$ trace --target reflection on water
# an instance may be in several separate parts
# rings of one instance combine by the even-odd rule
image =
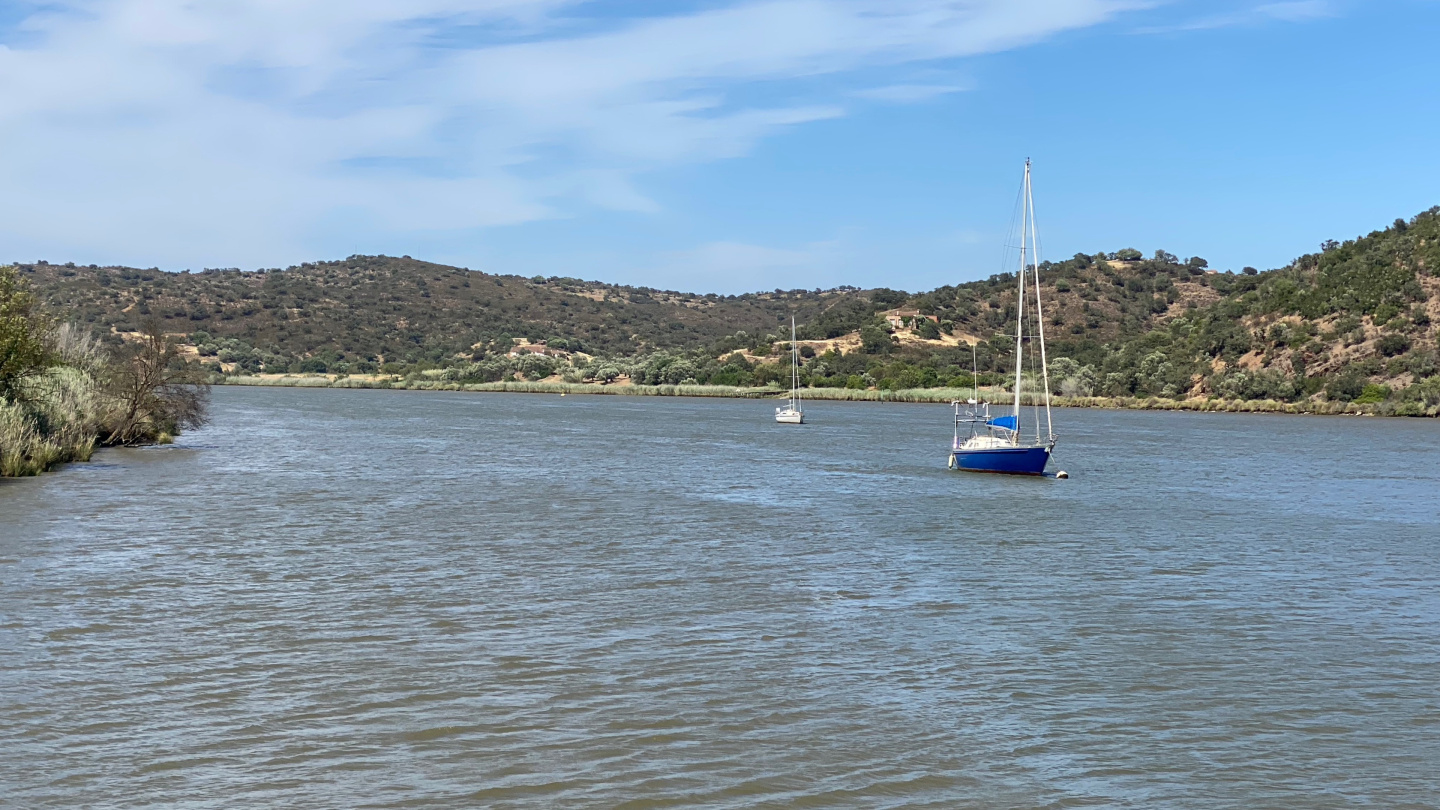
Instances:
[[[218,389],[215,425],[167,448],[102,452],[96,462],[0,489],[0,806],[373,807],[855,806],[1436,807],[1440,751],[1440,424],[1427,421],[1060,411],[1056,462],[1071,481],[1016,480],[946,471],[949,419],[945,407],[811,402],[805,427],[775,425],[769,402],[382,392]]]

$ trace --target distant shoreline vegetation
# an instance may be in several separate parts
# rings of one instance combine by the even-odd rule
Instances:
[[[208,269],[198,273],[41,263],[16,266],[44,304],[116,351],[139,340],[147,322],[178,344],[185,360],[204,369],[209,379],[323,374],[350,381],[339,386],[437,387],[551,384],[645,387],[715,396],[727,390],[788,386],[791,316],[799,323],[800,382],[810,398],[943,400],[935,389],[1014,385],[1015,273],[1008,273],[919,293],[882,288],[795,289],[732,295],[686,293],[552,276],[498,275],[400,257],[359,256],[268,270]],[[1440,404],[1440,212],[1440,206],[1353,240],[1328,242],[1279,269],[1216,272],[1204,258],[1126,248],[1039,263],[1045,318],[1025,331],[1045,330],[1051,392],[1069,402],[1207,410],[1434,415]],[[1041,391],[1031,367],[1022,391]]]
[[[628,396],[657,396],[765,399],[788,397],[788,391],[773,387],[748,387],[705,385],[649,385],[513,381],[469,383],[431,379],[287,374],[268,376],[242,376],[218,378],[214,384],[235,386],[454,392],[478,392]],[[1440,418],[1440,404],[1392,402],[1296,402],[1200,398],[1182,400],[1154,397],[1054,396],[1050,399],[1054,407],[1230,413],[1267,413],[1301,415],[1356,415]],[[861,389],[814,388],[801,390],[802,400],[920,403],[948,403],[973,397],[973,388]],[[1013,403],[1013,393],[993,388],[980,390],[980,400],[1003,406]],[[1038,404],[1036,395],[1022,394],[1022,404],[1029,406]]]

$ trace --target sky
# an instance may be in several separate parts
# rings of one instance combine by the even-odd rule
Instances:
[[[1330,238],[1352,238],[1440,204],[1440,0],[214,0],[0,0],[0,260],[120,264],[169,270],[278,267],[363,253],[411,256],[496,273],[576,277],[688,291],[725,293],[847,285],[922,290],[993,275],[1000,265],[1026,158],[1031,158],[1043,258],[1130,248],[1206,258],[1215,269],[1278,268]]]

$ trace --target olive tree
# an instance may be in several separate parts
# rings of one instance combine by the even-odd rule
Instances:
[[[118,351],[107,373],[106,392],[116,403],[116,415],[105,443],[125,445],[148,443],[181,430],[202,427],[208,420],[209,387],[204,381],[203,372],[184,362],[174,341],[161,332],[158,323],[152,321],[146,324],[139,342],[128,343]]]

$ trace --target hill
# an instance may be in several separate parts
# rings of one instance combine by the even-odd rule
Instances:
[[[1218,396],[1226,398],[1295,401],[1311,398],[1380,403],[1408,391],[1409,400],[1440,405],[1440,380],[1437,376],[1437,324],[1440,320],[1440,207],[1360,238],[1340,243],[1329,240],[1318,253],[1304,255],[1286,267],[1266,273],[1213,276],[1208,286],[1219,296],[1206,305],[1174,313],[1153,328],[1105,348],[1072,344],[1068,354],[1095,367],[1098,392],[1109,395]]]
[[[18,265],[49,309],[112,337],[137,332],[143,322],[154,318],[167,333],[196,336],[199,342],[236,344],[253,349],[264,359],[246,368],[281,370],[309,361],[442,366],[455,360],[508,351],[517,341],[607,357],[629,357],[654,351],[752,350],[767,355],[792,313],[801,324],[801,339],[861,346],[861,330],[879,323],[876,315],[892,308],[916,308],[942,319],[938,328],[963,337],[1005,331],[1013,318],[1013,277],[1005,275],[916,296],[890,289],[779,290],[735,296],[664,291],[564,278],[499,276],[405,258],[354,255],[344,261],[309,263],[281,270],[208,269],[198,273],[168,273],[153,269],[60,265],[45,262]],[[1151,311],[1150,292],[1182,302],[1206,298],[1206,286],[1188,278],[1160,288],[1147,263],[1118,261],[1111,267],[1070,272],[1070,263],[1053,266],[1066,274],[1045,280],[1059,322],[1070,323],[1092,343],[1147,329],[1166,310]],[[1105,295],[1057,299],[1089,274],[1104,282]],[[957,343],[932,334],[930,341],[902,328],[912,349],[940,349]],[[888,345],[878,352],[873,340],[866,354],[895,354]]]
[[[48,307],[109,333],[134,332],[145,319],[156,318],[167,332],[237,339],[264,351],[294,359],[320,357],[387,360],[401,363],[443,362],[457,353],[470,354],[476,344],[510,344],[511,339],[562,341],[591,354],[626,355],[652,348],[695,347],[741,330],[768,331],[792,310],[811,318],[847,291],[729,296],[685,294],[559,278],[499,276],[405,258],[353,256],[343,261],[309,263],[283,270],[208,269],[198,273],[168,273],[153,269],[39,264],[19,266]]]
[[[201,357],[234,370],[422,373],[456,379],[538,378],[566,373],[577,379],[752,384],[776,379],[782,327],[793,313],[801,324],[806,380],[811,386],[905,388],[969,383],[972,361],[996,383],[1012,362],[1015,276],[1009,273],[914,295],[887,289],[780,290],[736,296],[703,295],[561,278],[500,276],[401,257],[353,256],[343,261],[309,263],[281,270],[208,270],[196,273],[39,263],[19,266],[48,307],[117,340],[155,318],[166,332],[189,335]],[[1212,272],[1205,261],[1158,251],[1148,259],[1132,249],[1041,263],[1054,387],[1074,395],[1307,400],[1424,401],[1436,387],[1436,323],[1440,321],[1440,212],[1439,207],[1356,240],[1328,243],[1281,269],[1237,274]]]

